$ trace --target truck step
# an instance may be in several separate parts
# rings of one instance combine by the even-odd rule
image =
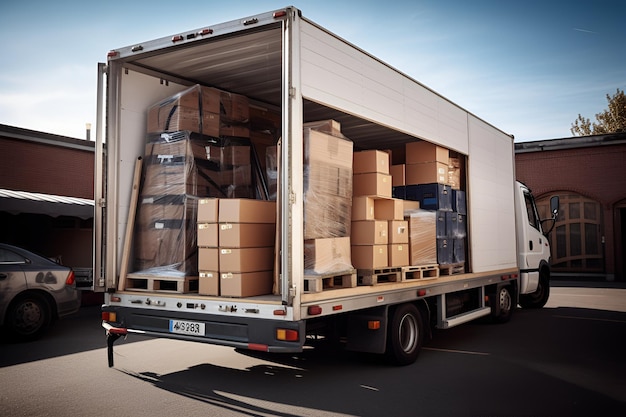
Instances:
[[[126,279],[126,290],[153,292],[191,293],[197,293],[199,288],[199,277],[195,276],[175,277],[164,277],[152,275],[133,274],[129,274]]]
[[[460,274],[465,272],[465,263],[459,263],[457,264],[439,264],[440,275],[451,275]]]
[[[436,263],[431,265],[413,266],[402,267],[402,281],[408,281],[418,279],[420,280],[435,279],[439,277],[439,267]]]
[[[310,275],[304,275],[304,293],[317,293],[327,289],[337,288],[351,288],[357,286],[357,275],[356,270],[352,269],[340,274],[334,273],[330,274]]]
[[[358,285],[375,285],[383,283],[393,282],[397,282],[401,281],[402,271],[402,267],[397,267],[393,268],[385,268],[366,270],[358,270]]]

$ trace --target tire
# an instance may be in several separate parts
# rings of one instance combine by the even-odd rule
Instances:
[[[400,366],[412,364],[417,360],[424,338],[424,326],[421,314],[416,306],[412,304],[401,304],[393,312],[388,328],[386,351],[385,354],[388,362]]]
[[[503,286],[498,288],[496,293],[493,296],[493,301],[490,296],[490,303],[492,311],[491,313],[492,321],[496,323],[505,323],[510,320],[514,307],[513,298],[509,286]]]
[[[30,341],[38,339],[47,329],[51,322],[51,310],[47,301],[39,295],[33,294],[28,294],[19,297],[12,302],[8,310],[5,325],[12,336],[21,341]]]
[[[536,291],[532,293],[528,294],[521,295],[520,298],[519,303],[522,308],[532,309],[536,309],[544,307],[548,300],[550,295],[550,288],[549,279],[547,273],[542,271],[540,274],[538,286]]]

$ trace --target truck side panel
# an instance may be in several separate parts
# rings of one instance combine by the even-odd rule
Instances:
[[[306,98],[417,137],[422,138],[465,154],[468,152],[468,136],[466,112],[405,75],[392,69],[382,62],[323,30],[304,19],[301,23],[302,95]]]
[[[515,188],[514,173],[513,139],[473,116],[469,115],[470,152],[468,162],[468,218],[470,246],[471,250],[470,257],[473,272],[478,272],[517,267],[514,192]]]

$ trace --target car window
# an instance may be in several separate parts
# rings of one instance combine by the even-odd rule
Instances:
[[[18,254],[12,251],[2,248],[0,248],[0,264],[7,264],[24,263],[26,262],[25,258]]]

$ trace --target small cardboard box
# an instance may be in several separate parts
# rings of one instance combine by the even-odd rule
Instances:
[[[273,270],[274,264],[274,247],[249,248],[219,248],[219,268],[220,274],[229,272],[236,273],[252,272]]]
[[[275,245],[275,233],[276,227],[274,223],[219,223],[219,246],[222,248],[243,248],[266,247]]]
[[[449,162],[449,149],[424,141],[419,141],[417,142],[413,142],[407,143],[405,147],[406,155],[406,164],[414,164],[428,162],[433,162],[435,161],[443,163],[447,166]]]
[[[199,271],[199,289],[198,291],[199,295],[219,296],[219,273],[216,271]]]
[[[391,198],[392,192],[391,175],[378,173],[366,173],[364,174],[357,174],[353,176],[353,196],[374,196]]]
[[[406,185],[406,164],[400,164],[398,165],[392,165],[390,168],[390,173],[392,176],[392,185],[393,187]]]
[[[367,220],[375,220],[375,205],[374,207],[375,198],[367,196],[360,196],[352,198],[352,221]]]
[[[389,267],[401,267],[409,265],[409,244],[390,244],[388,248],[388,261]]]
[[[399,199],[387,198],[379,198],[374,200],[374,204],[375,220],[403,220],[404,216],[404,200]]]
[[[409,244],[409,232],[408,221],[404,220],[393,220],[388,222],[388,228],[389,244]]]
[[[199,247],[198,250],[198,271],[219,271],[219,248],[211,248]]]
[[[199,247],[219,247],[218,230],[218,223],[200,223],[196,226],[198,227],[197,243]]]
[[[406,164],[406,183],[410,185],[434,183],[447,184],[448,180],[448,165],[441,162],[433,161],[435,162],[426,162],[410,164]]]
[[[220,273],[220,295],[227,297],[248,297],[268,294],[272,294],[273,278],[273,271],[260,271],[245,273],[236,273],[230,272],[224,273]]]
[[[219,213],[218,218],[220,223],[276,223],[276,202],[272,201],[257,200],[251,199],[219,199]]]
[[[351,245],[384,245],[388,244],[388,222],[383,220],[367,220],[363,221],[356,221],[352,222],[351,233]]]
[[[312,129],[304,129],[304,162],[306,166],[316,162],[319,162],[352,170],[353,156],[353,143],[348,140]]]
[[[368,173],[376,173],[389,174],[389,154],[386,152],[378,150],[368,150],[364,151],[354,152],[353,157],[353,174]]]
[[[350,237],[340,237],[338,238],[314,239],[304,241],[304,269],[308,272],[310,271],[316,274],[323,274],[339,272],[344,272],[352,269],[350,242]]]
[[[351,246],[352,262],[355,268],[360,269],[369,269],[384,268],[388,266],[388,245],[355,245]]]
[[[215,198],[203,198],[198,200],[198,210],[197,219],[199,223],[218,223],[218,215],[219,199]]]

